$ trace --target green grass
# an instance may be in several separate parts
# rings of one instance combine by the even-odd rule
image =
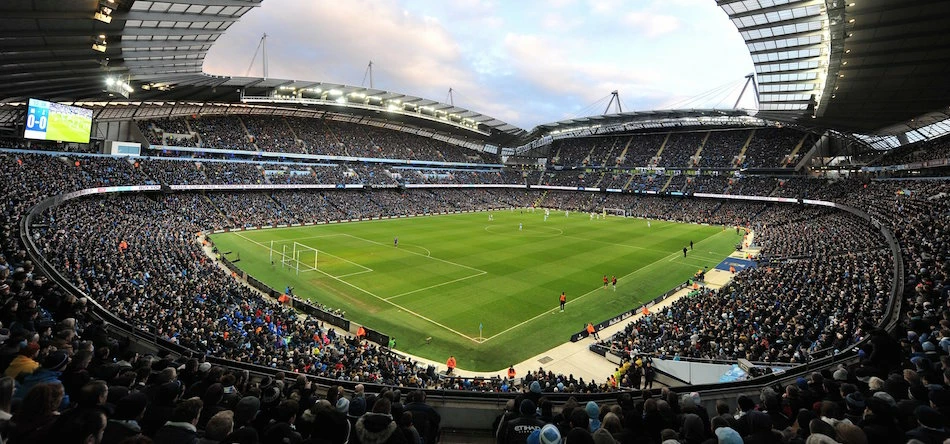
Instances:
[[[50,113],[46,139],[50,140],[72,142],[85,143],[89,143],[91,119],[76,115],[54,113]]]
[[[590,221],[588,214],[553,212],[545,223],[542,212],[495,211],[491,222],[486,213],[421,217],[218,234],[212,237],[218,249],[240,255],[239,268],[280,291],[290,284],[297,295],[345,310],[347,318],[395,337],[398,350],[441,362],[454,353],[460,368],[473,371],[495,371],[524,360],[563,343],[589,321],[598,322],[650,300],[690,278],[699,268],[716,265],[733,250],[740,237],[723,227],[653,221],[650,229],[645,220],[614,217]],[[297,273],[269,262],[271,240],[277,253],[295,241],[319,249],[318,270]],[[618,276],[618,290],[602,289],[602,275]],[[557,310],[560,291],[567,291],[568,303],[565,313]],[[684,259],[681,249],[692,240],[696,248]],[[398,236],[399,248],[393,246],[393,238]],[[485,327],[479,338],[479,323]]]

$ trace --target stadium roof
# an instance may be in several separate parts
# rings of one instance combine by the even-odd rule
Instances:
[[[726,12],[745,40],[756,69],[760,103],[759,116],[784,121],[814,119],[809,124],[857,133],[895,135],[935,122],[936,118],[918,119],[926,114],[946,110],[950,100],[950,39],[947,24],[950,19],[950,2],[930,0],[913,1],[901,0],[717,0],[717,4]]]
[[[5,0],[0,3],[0,54],[4,62],[0,70],[0,102],[22,102],[31,97],[63,102],[92,102],[112,100],[157,101],[246,101],[263,104],[269,102],[285,106],[345,108],[357,114],[387,110],[394,120],[483,139],[496,144],[508,143],[523,135],[524,130],[494,118],[456,106],[409,95],[367,88],[320,82],[265,78],[218,76],[205,75],[201,70],[205,55],[217,38],[243,15],[260,4],[263,0],[180,0],[162,1],[140,0]],[[128,84],[134,91],[127,97],[110,86],[118,82]],[[287,100],[297,92],[307,90],[305,100]],[[345,98],[341,101],[337,96],[327,98],[330,90]],[[323,98],[309,94],[317,90],[323,91]],[[467,127],[478,131],[462,131]]]
[[[204,58],[214,41],[244,14],[260,4],[261,0],[191,0],[170,2],[121,0],[4,0],[0,5],[0,55],[4,63],[0,69],[0,97],[4,101],[22,101],[29,96],[58,101],[101,99],[108,98],[105,88],[106,77],[125,81],[146,79],[154,83],[167,82],[200,73]]]
[[[672,122],[679,126],[693,122],[698,125],[705,121],[714,121],[724,124],[728,121],[736,124],[740,121],[761,121],[751,116],[744,110],[689,109],[685,110],[663,110],[628,112],[572,118],[550,123],[539,125],[532,131],[532,135],[539,134],[574,131],[578,129],[601,128],[629,124],[635,122]]]
[[[320,107],[341,106],[355,113],[379,112],[374,102],[386,104],[383,110],[395,113],[393,119],[452,130],[452,122],[440,125],[438,120],[475,121],[487,142],[500,145],[524,142],[525,131],[502,121],[452,105],[398,93],[337,84],[278,79],[211,76],[201,72],[204,57],[220,34],[264,0],[5,0],[0,3],[0,79],[0,102],[22,102],[31,97],[64,102],[125,100],[115,92],[106,91],[106,77],[130,83],[134,89],[130,101],[240,101],[244,97],[261,104],[266,96],[282,106]],[[938,0],[716,0],[745,39],[758,75],[760,107],[759,117],[857,133],[900,136],[946,119],[950,108],[950,37],[946,24],[950,19],[950,1]],[[531,133],[556,131],[572,125],[615,123],[627,119],[638,120],[656,112],[595,116],[540,125]],[[296,104],[280,95],[282,91],[341,91],[346,103],[317,96]],[[425,114],[410,112],[425,106]],[[396,102],[403,110],[389,109]]]

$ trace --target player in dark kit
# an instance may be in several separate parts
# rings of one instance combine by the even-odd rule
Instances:
[[[688,251],[687,247],[683,247],[683,253],[684,257],[687,257],[687,251]]]

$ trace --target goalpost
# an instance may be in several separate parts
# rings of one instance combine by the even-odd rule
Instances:
[[[615,208],[609,208],[603,207],[603,214],[605,217],[609,215],[612,216],[627,217],[627,213],[625,209]]]
[[[280,255],[281,261],[281,268],[289,268],[295,270],[296,274],[302,272],[312,271],[317,270],[319,250],[296,241],[291,244],[286,244],[282,245],[281,252],[274,251],[273,241],[271,241],[270,253],[271,255],[271,262],[274,263],[273,258],[275,254]]]

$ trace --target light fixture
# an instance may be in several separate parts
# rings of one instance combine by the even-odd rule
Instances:
[[[114,10],[114,1],[107,0],[100,3],[97,10],[94,15],[94,19],[107,24],[111,23],[112,19],[111,15]]]
[[[105,52],[107,43],[104,34],[99,34],[95,39],[92,45],[92,49],[99,52]]]
[[[106,87],[106,91],[112,94],[118,94],[129,99],[129,95],[135,90],[130,85],[130,80],[125,80],[120,77],[109,76],[105,78]]]

